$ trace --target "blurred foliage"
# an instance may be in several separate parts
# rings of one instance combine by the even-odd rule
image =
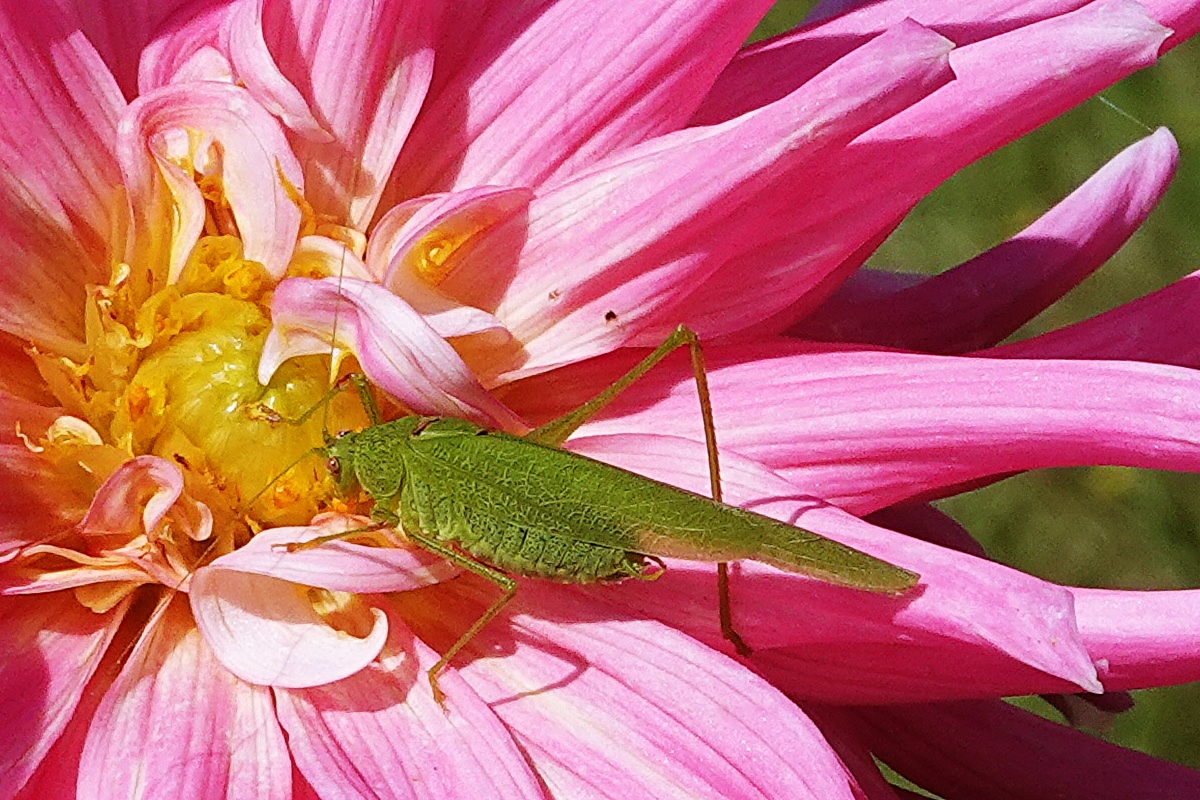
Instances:
[[[1196,87],[1200,68],[1200,37],[1168,53],[1157,65],[1134,75],[1045,126],[961,171],[926,198],[869,261],[872,266],[914,272],[937,272],[976,255],[1021,230],[1066,195],[1122,149],[1161,125],[1170,128],[1180,143],[1180,165],[1172,186],[1149,220],[1102,269],[1016,334],[1016,340],[1080,320],[1148,293],[1198,268],[1200,261],[1200,226],[1196,222],[1200,195],[1200,107]],[[1115,467],[1033,471],[942,502],[940,506],[969,528],[996,560],[1060,584],[1128,589],[1200,587],[1200,477]],[[1117,719],[1108,740],[1200,769],[1200,683],[1135,692],[1136,707]],[[768,36],[792,28],[811,3],[783,1],[764,21],[755,36]]]

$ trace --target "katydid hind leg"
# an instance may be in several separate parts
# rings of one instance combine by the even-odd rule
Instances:
[[[678,348],[686,345],[689,349],[693,376],[697,389],[704,434],[710,481],[710,492],[713,499],[720,502],[722,498],[719,457],[711,399],[702,350],[698,335],[684,325],[679,325],[663,343],[607,388],[577,408],[531,431],[524,438],[545,445],[558,447],[582,425],[602,410],[621,393]],[[733,627],[729,583],[728,564],[718,563],[717,581],[719,622],[723,636],[730,641],[739,655],[749,656],[752,651]]]
[[[423,534],[406,531],[405,535],[419,546],[458,565],[498,586],[503,590],[503,594],[486,609],[427,672],[432,693],[439,706],[445,707],[445,694],[439,687],[438,676],[467,644],[516,596],[517,582],[507,574],[445,546]]]

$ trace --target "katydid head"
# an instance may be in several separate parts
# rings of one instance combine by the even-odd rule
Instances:
[[[342,498],[346,498],[356,493],[360,487],[355,462],[355,446],[359,433],[347,429],[327,438],[325,453],[325,466],[330,476],[335,481],[337,494]]]

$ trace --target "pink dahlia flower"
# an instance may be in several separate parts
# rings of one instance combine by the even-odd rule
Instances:
[[[1200,678],[1199,606],[1190,592],[1130,593],[1056,587],[982,558],[964,533],[918,502],[1028,468],[1099,463],[1200,470],[1200,380],[1196,376],[1193,278],[1077,327],[1003,348],[993,345],[1101,263],[1143,218],[1167,183],[1177,152],[1166,131],[1138,142],[1020,236],[943,275],[916,283],[858,268],[917,199],[955,170],[1141,67],[1200,26],[1200,4],[1185,2],[879,2],[744,51],[738,48],[769,2],[635,0],[604,9],[580,2],[402,3],[165,2],[25,5],[3,0],[0,90],[7,134],[0,138],[0,361],[0,628],[6,733],[0,746],[0,797],[815,797],[898,797],[872,762],[873,754],[944,796],[1195,797],[1200,775],[1035,720],[996,699],[1007,694],[1108,692]],[[919,572],[921,585],[902,597],[869,595],[747,562],[733,569],[733,621],[755,653],[738,659],[718,630],[712,565],[674,562],[656,583],[575,588],[531,580],[442,676],[446,707],[436,705],[423,674],[495,596],[495,589],[418,550],[343,540],[289,553],[277,546],[360,525],[367,507],[337,496],[312,451],[326,430],[364,425],[362,408],[345,394],[300,426],[283,422],[317,406],[338,371],[362,370],[394,413],[450,414],[518,432],[574,407],[682,321],[706,338],[728,497]],[[567,443],[573,450],[682,486],[703,489],[706,470],[692,386],[683,359],[656,370]]]

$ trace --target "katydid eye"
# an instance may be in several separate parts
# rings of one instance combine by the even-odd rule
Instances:
[[[328,471],[332,476],[336,477],[340,476],[341,470],[340,460],[335,457],[331,457],[326,460],[325,464]]]

